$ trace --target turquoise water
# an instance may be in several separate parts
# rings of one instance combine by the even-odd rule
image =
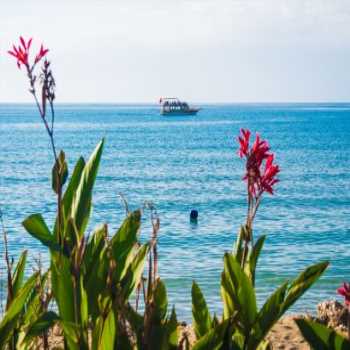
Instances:
[[[208,105],[195,117],[161,117],[156,106],[128,105],[63,105],[57,106],[56,140],[58,146],[65,149],[71,167],[80,154],[88,156],[100,139],[106,136],[106,144],[94,195],[94,211],[91,229],[98,223],[109,223],[110,232],[116,231],[126,212],[117,194],[123,193],[132,209],[140,208],[147,199],[153,201],[157,206],[161,221],[159,243],[161,276],[166,280],[171,304],[175,302],[180,319],[190,320],[190,289],[193,278],[199,283],[213,311],[221,311],[219,283],[223,252],[232,248],[238,226],[244,221],[246,209],[244,184],[241,180],[244,165],[237,156],[235,138],[242,126],[259,132],[269,141],[281,167],[280,182],[276,186],[276,195],[265,197],[255,224],[255,236],[266,232],[268,236],[258,272],[257,292],[260,300],[286,279],[292,277],[306,265],[326,259],[331,260],[331,266],[321,281],[296,304],[293,311],[313,311],[318,300],[336,297],[335,291],[341,281],[350,277],[350,104],[297,104],[251,105]],[[15,257],[22,249],[28,249],[31,257],[47,259],[46,250],[22,230],[21,221],[28,215],[39,211],[51,224],[55,207],[55,198],[52,192],[49,178],[52,161],[48,138],[33,106],[27,105],[0,105],[0,199],[5,215],[5,223],[9,233],[10,250]],[[193,207],[199,211],[198,226],[190,225],[189,213]],[[150,233],[149,218],[146,212],[142,234],[144,240]]]

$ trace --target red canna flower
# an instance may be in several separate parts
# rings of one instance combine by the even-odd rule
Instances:
[[[268,144],[267,141],[263,140],[260,139],[260,136],[257,132],[256,137],[256,138],[251,151],[253,157],[254,155],[255,160],[257,163],[258,167],[260,167],[264,159],[268,158],[269,154],[268,153],[269,149],[270,149]]]
[[[260,186],[261,184],[261,190],[273,194],[273,185],[277,183],[279,180],[275,177],[278,173],[280,170],[278,165],[273,165],[274,155],[270,154],[267,159],[266,161],[264,174],[263,175],[262,174]]]
[[[17,59],[17,64],[18,68],[21,68],[21,64],[28,66],[29,50],[32,42],[32,38],[29,39],[27,43],[26,42],[22,36],[20,36],[20,46],[19,44],[17,48],[14,44],[13,47],[13,51],[8,51],[9,54],[13,56]]]
[[[48,49],[44,49],[43,46],[44,45],[41,45],[39,53],[36,55],[35,59],[34,63],[35,61],[35,65],[36,64],[46,55],[49,50]]]
[[[346,283],[344,282],[342,287],[341,287],[337,289],[337,293],[341,295],[345,298],[345,304],[348,306],[350,306],[350,283]]]
[[[273,154],[269,153],[270,148],[267,141],[261,139],[259,134],[256,134],[256,138],[251,148],[249,148],[249,140],[251,133],[249,130],[241,129],[241,135],[238,137],[239,147],[238,153],[241,158],[245,156],[247,160],[246,163],[246,173],[243,178],[243,180],[247,181],[248,190],[248,194],[256,198],[260,196],[265,191],[273,195],[273,185],[278,182],[276,176],[280,170],[278,165],[273,164],[274,156]],[[265,160],[265,168],[262,172],[261,166]]]
[[[30,38],[27,43],[24,38],[20,35],[20,43],[17,48],[14,44],[13,49],[8,51],[8,53],[17,59],[17,64],[18,68],[21,68],[21,64],[22,65],[26,66],[28,70],[30,69],[29,54],[30,49],[32,41],[32,38]],[[47,54],[48,50],[43,48],[42,44],[39,53],[36,55],[35,60],[33,65],[37,64],[43,57]]]
[[[242,135],[238,137],[238,142],[239,140],[240,147],[238,152],[240,157],[241,158],[248,155],[249,143],[250,136],[251,132],[249,130],[241,129],[241,133]]]

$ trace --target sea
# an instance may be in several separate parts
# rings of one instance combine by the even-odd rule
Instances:
[[[344,281],[350,281],[350,103],[310,103],[305,104],[201,104],[202,110],[195,116],[161,116],[157,105],[129,104],[60,104],[56,105],[55,138],[57,149],[64,149],[71,171],[80,154],[87,158],[101,138],[105,138],[105,146],[93,195],[93,213],[88,229],[89,234],[100,224],[108,224],[110,236],[115,233],[126,215],[122,196],[127,202],[130,210],[144,207],[146,203],[153,203],[161,220],[158,243],[160,276],[165,281],[170,305],[175,305],[179,320],[191,321],[191,285],[194,280],[199,284],[211,311],[221,314],[220,277],[223,266],[223,253],[232,250],[238,229],[245,219],[247,205],[245,184],[242,180],[245,164],[237,155],[237,137],[241,128],[248,128],[268,141],[281,169],[274,195],[265,194],[254,223],[254,236],[267,235],[257,271],[256,291],[260,306],[270,293],[285,281],[292,279],[308,265],[329,259],[330,265],[323,277],[291,308],[290,312],[315,312],[317,303],[326,299],[337,299],[336,289]],[[16,259],[25,248],[29,253],[27,273],[33,272],[40,259],[44,265],[48,263],[47,249],[23,230],[21,223],[29,214],[41,213],[51,228],[55,212],[55,196],[51,188],[51,171],[53,160],[49,139],[34,104],[0,104],[0,203],[8,236],[10,254]],[[150,211],[144,209],[140,239],[145,243],[151,236]],[[1,287],[5,285],[4,245],[1,239]],[[199,212],[197,224],[191,223],[189,217],[192,208]]]

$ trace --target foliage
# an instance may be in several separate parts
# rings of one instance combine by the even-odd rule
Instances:
[[[255,267],[257,258],[252,259],[252,253],[245,269],[241,268],[237,255],[230,253],[224,253],[224,268],[221,281],[221,291],[224,313],[221,322],[217,325],[210,323],[210,317],[204,299],[198,286],[194,285],[192,296],[193,304],[193,316],[196,333],[199,340],[196,349],[210,349],[209,345],[214,337],[222,349],[223,344],[235,349],[258,349],[266,347],[265,337],[275,323],[319,277],[328,266],[327,262],[321,263],[308,267],[293,280],[284,282],[265,302],[258,311],[255,290],[251,275],[251,271],[255,272],[255,268],[249,265],[252,261]],[[264,237],[255,244],[259,246]]]
[[[323,350],[343,350],[350,349],[350,341],[333,330],[317,322],[309,320],[303,319],[297,319],[295,321],[299,329],[306,340],[310,345],[312,349]]]
[[[268,332],[278,320],[305,292],[320,276],[328,266],[328,262],[318,263],[307,268],[293,280],[284,282],[265,302],[259,311],[257,307],[255,280],[257,264],[266,236],[261,236],[253,245],[253,222],[260,204],[264,191],[273,195],[273,187],[278,181],[275,177],[279,171],[279,167],[273,164],[274,155],[269,153],[270,149],[267,142],[260,139],[258,134],[252,147],[249,148],[250,130],[242,130],[238,140],[240,147],[238,152],[241,158],[246,156],[246,173],[243,179],[247,182],[248,211],[245,225],[242,225],[238,234],[234,251],[225,253],[224,258],[224,267],[221,278],[221,295],[223,302],[223,315],[220,323],[212,322],[203,295],[198,286],[194,282],[192,290],[192,298],[193,322],[198,341],[195,346],[195,350],[210,349],[240,349],[244,350],[265,349],[270,347],[265,339]],[[265,170],[261,167],[265,161]]]

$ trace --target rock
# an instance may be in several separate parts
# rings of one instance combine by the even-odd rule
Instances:
[[[349,311],[344,305],[335,300],[326,301],[322,302],[317,305],[317,317],[318,321],[330,327],[343,332],[347,330],[347,322]]]

